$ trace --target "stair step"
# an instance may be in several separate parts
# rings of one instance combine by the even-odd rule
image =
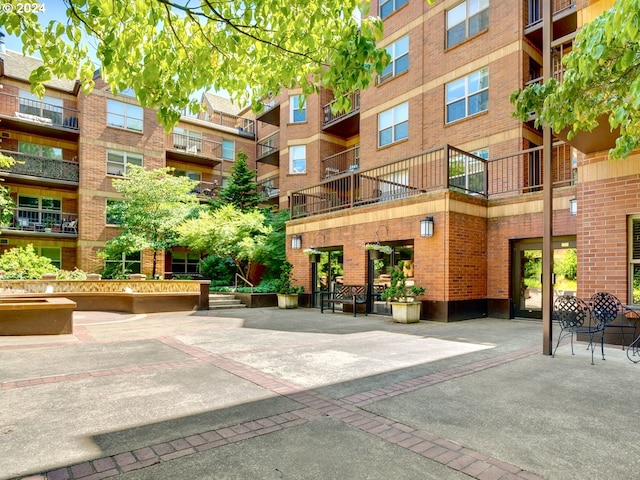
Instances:
[[[245,305],[240,303],[241,304],[213,304],[215,305],[210,304],[209,309],[209,310],[226,309],[231,309],[246,308],[246,306]]]
[[[236,299],[230,298],[232,299],[211,299],[210,297],[209,303],[212,304],[237,304],[241,303],[241,301]]]

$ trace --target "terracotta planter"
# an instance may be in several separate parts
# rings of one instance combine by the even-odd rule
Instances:
[[[298,307],[298,294],[277,294],[278,300],[278,307],[282,309],[292,309]]]
[[[421,306],[421,302],[392,302],[392,317],[394,321],[398,323],[416,323],[420,321]]]

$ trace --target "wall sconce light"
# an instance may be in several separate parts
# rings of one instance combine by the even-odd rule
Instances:
[[[300,235],[293,235],[291,241],[291,248],[294,249],[299,249],[301,248],[301,244],[302,236]]]
[[[578,206],[577,205],[577,200],[575,196],[574,198],[570,199],[569,202],[569,211],[570,215],[574,216],[577,215],[577,210]]]
[[[420,233],[421,237],[432,237],[433,235],[434,220],[432,216],[427,216],[429,217],[426,217],[420,221]]]

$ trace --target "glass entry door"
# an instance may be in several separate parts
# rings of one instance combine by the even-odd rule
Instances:
[[[320,307],[321,293],[331,291],[335,288],[336,283],[342,283],[343,279],[343,253],[342,249],[332,249],[313,256],[311,266],[312,270],[313,300],[313,306]]]
[[[542,242],[540,238],[515,242],[512,249],[512,281],[513,317],[542,319]],[[577,288],[577,255],[574,237],[555,239],[553,243],[554,253],[554,298],[558,295],[568,294],[575,295]]]

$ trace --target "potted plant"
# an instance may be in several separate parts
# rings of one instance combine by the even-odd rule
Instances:
[[[394,321],[401,323],[414,323],[420,320],[421,302],[415,301],[415,297],[421,295],[425,292],[425,288],[413,285],[409,286],[407,284],[408,277],[405,273],[405,262],[402,261],[392,268],[390,286],[384,290],[381,299],[387,301],[391,301],[392,307],[392,317]]]
[[[304,291],[304,286],[294,286],[293,283],[295,280],[292,274],[293,265],[289,262],[285,261],[282,267],[280,276],[276,283],[275,287],[278,299],[278,308],[285,309],[297,308],[298,304],[298,295]]]

